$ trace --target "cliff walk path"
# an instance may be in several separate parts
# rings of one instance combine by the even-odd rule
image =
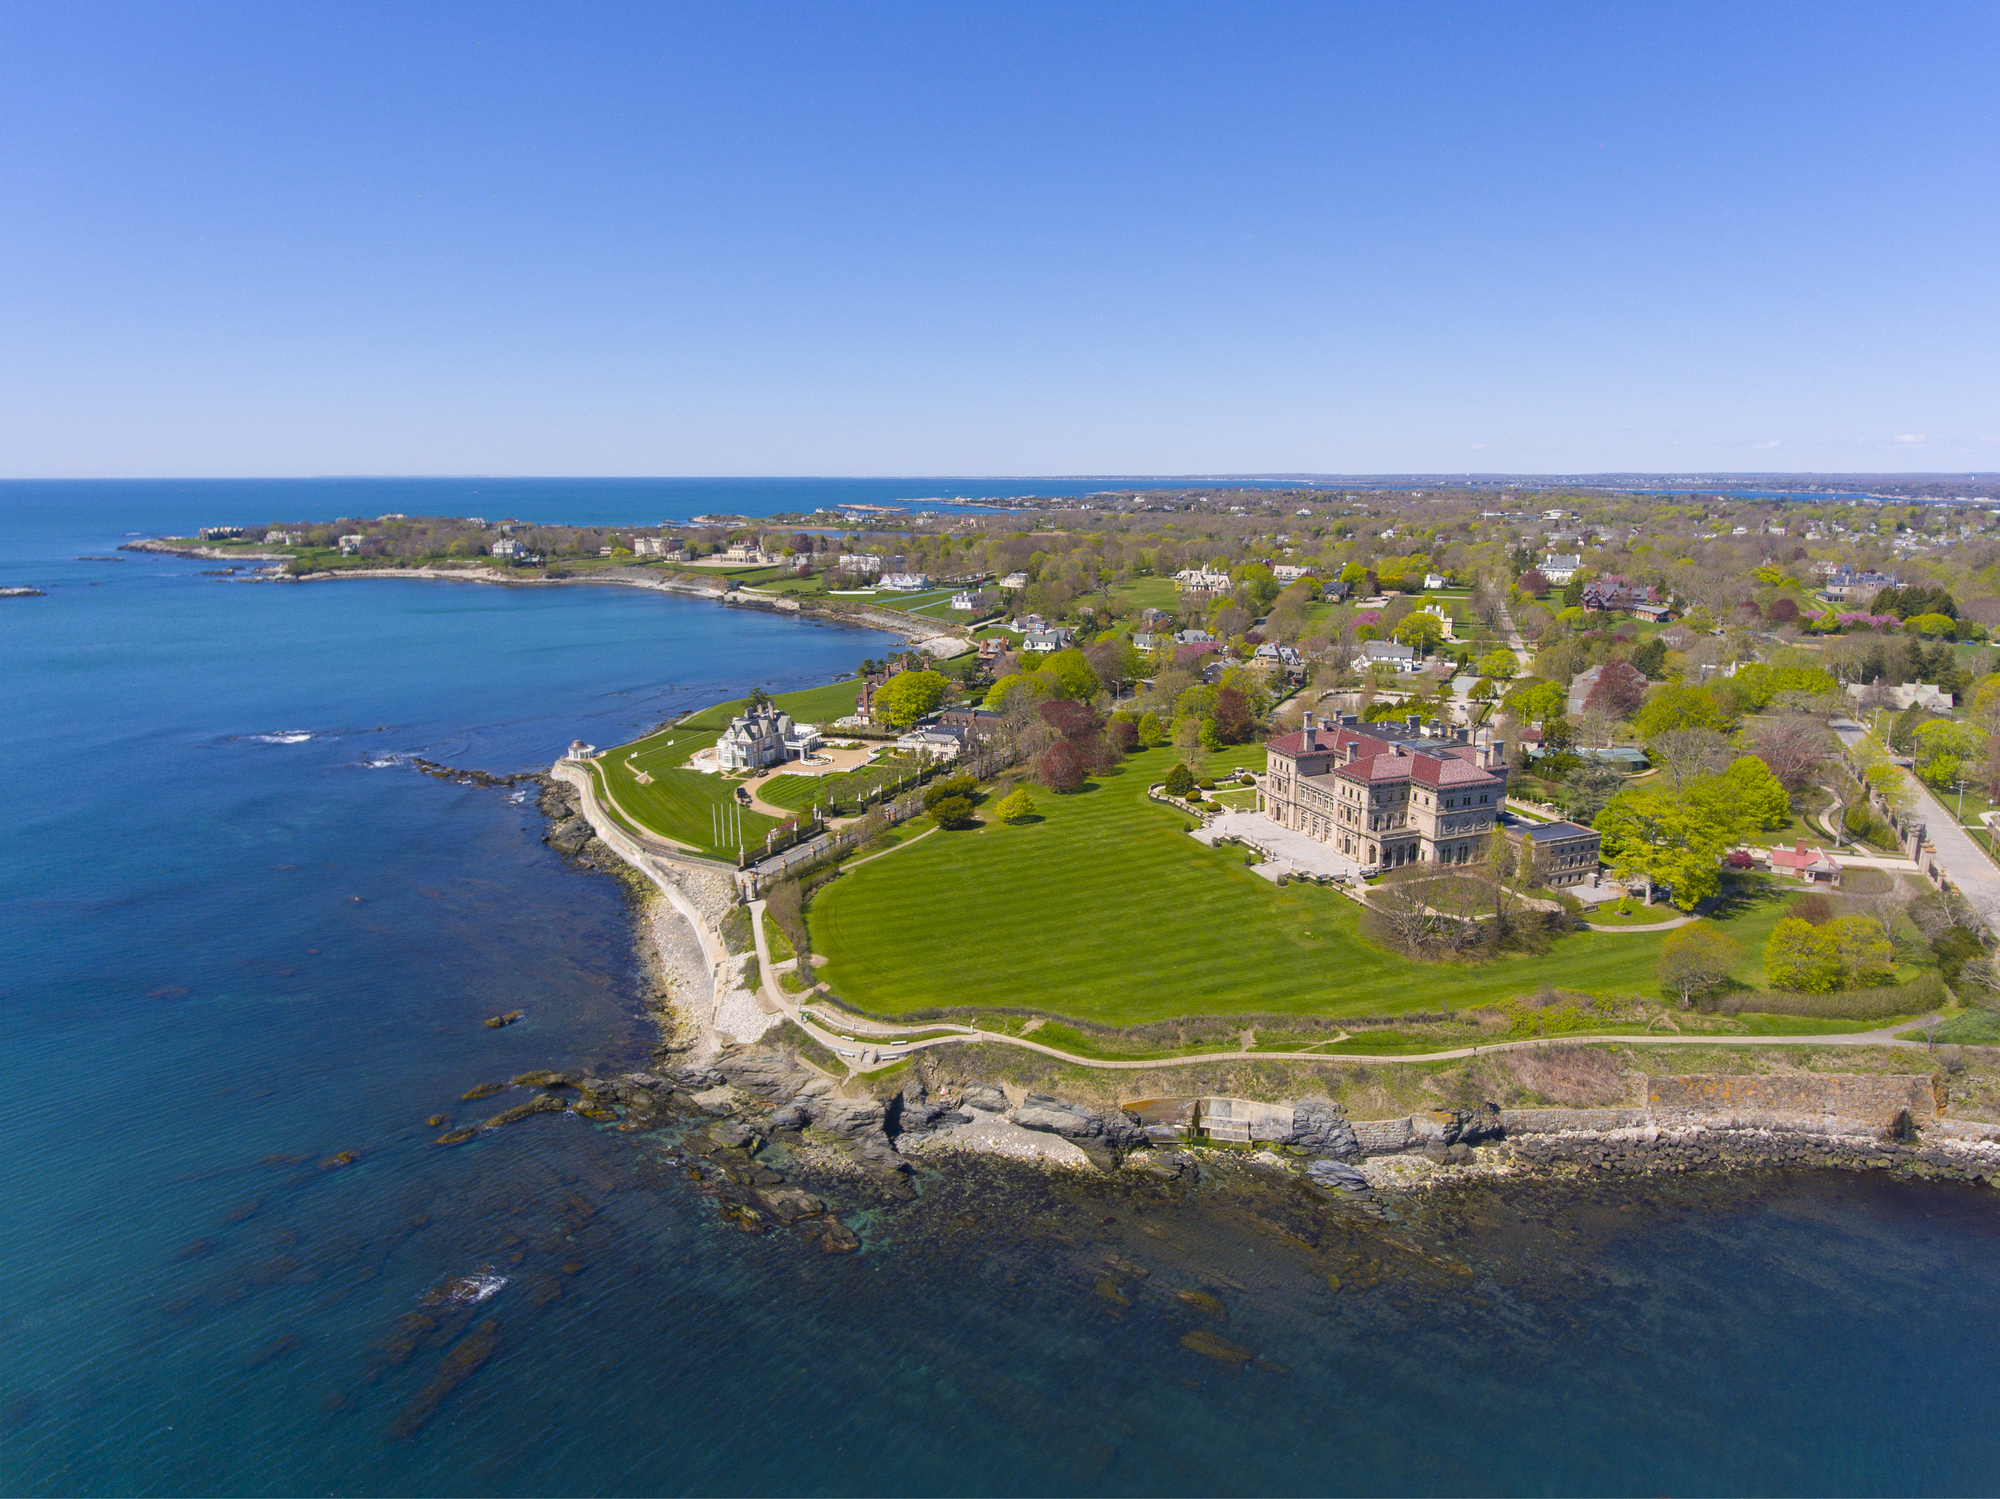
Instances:
[[[776,982],[763,921],[765,903],[760,900],[749,905],[763,1001],[858,1072],[872,1071],[904,1059],[917,1051],[962,1044],[999,1043],[1035,1051],[1072,1065],[1108,1070],[1144,1070],[1218,1062],[1265,1061],[1356,1061],[1387,1064],[1446,1061],[1536,1046],[1605,1044],[1666,1045],[1889,1047],[1922,1051],[1930,1043],[1900,1039],[1898,1033],[1920,1028],[1937,1016],[1922,1016],[1866,1032],[1777,1036],[1672,1036],[1604,1034],[1541,1037],[1488,1043],[1420,1053],[1342,1052],[1315,1049],[1292,1051],[1232,1050],[1131,1060],[1083,1057],[1027,1038],[949,1022],[900,1027],[842,1015],[836,1028],[806,1011],[812,996],[786,994]]]

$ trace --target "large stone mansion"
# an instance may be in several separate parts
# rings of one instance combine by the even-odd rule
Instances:
[[[1326,842],[1365,865],[1387,868],[1418,862],[1462,864],[1482,858],[1505,798],[1508,773],[1504,744],[1483,730],[1475,743],[1461,730],[1441,732],[1452,737],[1428,737],[1414,718],[1405,727],[1374,723],[1359,730],[1354,714],[1316,724],[1308,713],[1301,731],[1273,738],[1267,745],[1267,769],[1258,782],[1258,808],[1272,820]]]
[[[821,736],[816,725],[794,723],[789,715],[772,707],[763,707],[734,718],[716,743],[715,754],[717,765],[724,770],[753,770],[795,759],[804,759],[818,748]]]

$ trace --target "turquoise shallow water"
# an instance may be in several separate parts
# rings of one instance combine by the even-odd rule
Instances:
[[[0,1490],[28,1493],[1974,1492],[1989,1488],[1996,1461],[1995,1194],[1826,1173],[1555,1192],[1468,1190],[1375,1225],[1248,1182],[1177,1196],[987,1172],[925,1179],[920,1201],[892,1213],[858,1196],[841,1203],[867,1242],[851,1259],[728,1228],[676,1168],[668,1140],[611,1133],[559,1115],[438,1151],[425,1115],[482,1116],[462,1090],[533,1066],[638,1065],[650,1045],[617,888],[551,857],[530,806],[410,772],[411,753],[502,771],[544,764],[576,735],[609,743],[695,701],[820,680],[879,650],[882,637],[612,588],[524,591],[393,581],[288,587],[234,583],[172,558],[99,562],[128,531],[182,530],[238,499],[189,486],[0,486],[0,581],[48,588],[48,598],[0,601],[0,750],[15,797],[0,833],[0,1057],[12,1085],[0,1137]],[[491,1339],[493,1355],[420,1422],[411,1409],[468,1339]],[[505,1282],[476,1310],[422,1309],[440,1281],[480,1272]],[[617,498],[583,488],[539,515],[610,520]],[[1219,1363],[1180,1341],[1204,1329],[1258,1357]],[[1201,1288],[1227,1309],[1219,1324],[1175,1298]],[[388,509],[464,510],[419,492]],[[478,1019],[518,1007],[524,1023],[492,1033]]]

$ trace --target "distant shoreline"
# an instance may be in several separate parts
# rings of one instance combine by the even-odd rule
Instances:
[[[937,656],[956,655],[972,648],[970,642],[939,628],[935,622],[875,609],[844,610],[822,607],[816,603],[741,587],[728,591],[719,580],[687,580],[634,568],[598,569],[586,575],[564,577],[518,576],[483,566],[448,568],[421,565],[413,567],[356,567],[294,575],[277,573],[267,580],[279,583],[306,583],[361,578],[396,578],[462,582],[522,588],[600,584],[630,587],[716,601],[732,607],[760,609],[900,635],[920,649]],[[152,538],[124,543],[119,550],[196,559],[254,563],[282,563],[291,559],[285,553],[245,553]]]

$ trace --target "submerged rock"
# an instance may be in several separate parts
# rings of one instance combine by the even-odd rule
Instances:
[[[860,1248],[860,1240],[854,1232],[838,1219],[829,1217],[825,1221],[825,1225],[819,1236],[819,1246],[822,1252],[837,1254],[853,1253]]]
[[[1253,1351],[1235,1344],[1205,1329],[1198,1328],[1182,1335],[1179,1340],[1181,1346],[1217,1362],[1233,1365],[1241,1365],[1256,1357]]]
[[[502,1337],[502,1324],[489,1319],[474,1326],[440,1364],[436,1376],[405,1408],[391,1425],[390,1436],[398,1440],[406,1439],[420,1430],[450,1394],[481,1367],[499,1347]]]
[[[462,1143],[475,1137],[478,1132],[475,1128],[457,1128],[449,1131],[435,1139],[433,1143],[437,1145],[450,1146]]]
[[[820,1198],[796,1188],[782,1187],[758,1187],[756,1197],[779,1223],[787,1225],[823,1212],[825,1205]]]
[[[508,1110],[485,1121],[486,1127],[495,1127],[513,1123],[537,1113],[563,1111],[567,1106],[564,1100],[554,1094],[544,1093],[527,1103]]]
[[[504,1090],[507,1084],[496,1082],[478,1085],[462,1094],[461,1101],[477,1101],[494,1095]]]
[[[511,1085],[548,1088],[579,1085],[580,1079],[576,1074],[550,1070],[537,1070],[523,1073],[511,1079]]]
[[[1178,1301],[1205,1316],[1222,1320],[1227,1320],[1226,1308],[1216,1297],[1204,1292],[1193,1290],[1182,1290],[1175,1293]]]

